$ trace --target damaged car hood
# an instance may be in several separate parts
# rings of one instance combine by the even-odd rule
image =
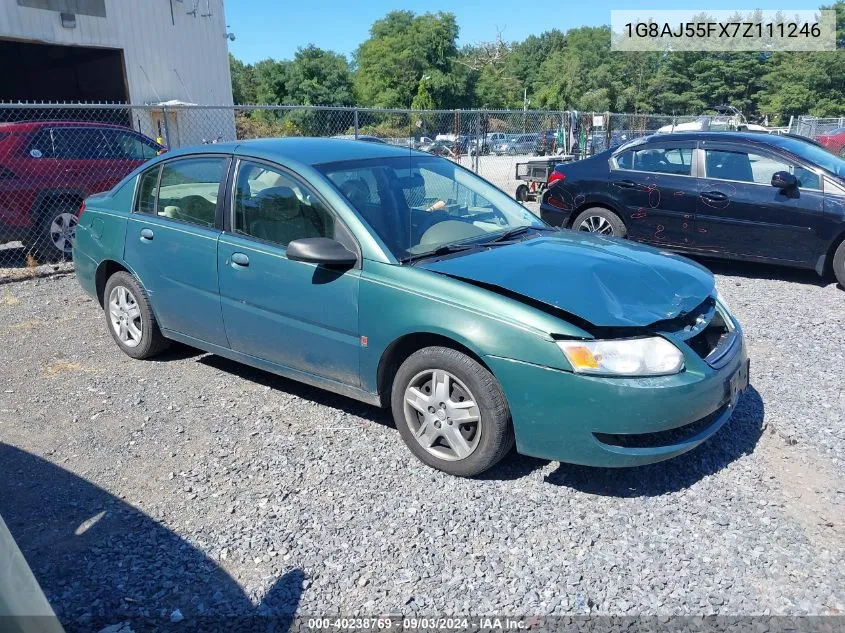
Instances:
[[[544,303],[579,317],[596,326],[646,326],[661,320],[672,319],[695,308],[714,292],[714,280],[711,273],[694,262],[678,256],[664,254],[655,249],[612,238],[597,236],[584,232],[565,230],[555,234],[439,260],[419,262],[419,267],[466,281],[491,286]]]

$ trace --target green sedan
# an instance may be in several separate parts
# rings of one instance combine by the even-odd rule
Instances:
[[[406,446],[424,463],[454,475],[474,476],[492,467],[511,450],[542,458],[595,466],[630,466],[665,460],[698,446],[728,421],[749,378],[742,329],[715,292],[712,274],[690,260],[612,238],[554,229],[488,182],[446,159],[405,149],[344,139],[261,139],[170,152],[143,165],[108,192],[88,198],[82,208],[73,252],[79,284],[103,306],[107,327],[119,348],[135,359],[151,358],[175,341],[391,410]]]

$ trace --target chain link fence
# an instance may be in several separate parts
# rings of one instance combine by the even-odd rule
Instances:
[[[841,156],[845,157],[845,116],[838,117],[822,118],[810,116],[800,116],[791,118],[788,133],[804,136],[815,140],[832,152]]]
[[[437,111],[293,106],[212,106],[172,103],[153,105],[91,104],[0,104],[0,268],[26,268],[49,262],[69,261],[78,211],[85,196],[109,189],[138,166],[166,150],[188,146],[264,137],[310,136],[376,139],[395,145],[427,151],[458,162],[512,195],[524,181],[518,178],[528,161],[561,156],[575,160],[616,146],[628,140],[671,128],[696,118],[665,115],[523,110],[441,110]],[[814,131],[828,125],[817,120]]]

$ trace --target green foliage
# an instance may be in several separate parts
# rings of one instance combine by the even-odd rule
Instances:
[[[709,106],[727,104],[740,108],[751,121],[768,116],[771,122],[785,123],[791,115],[811,113],[821,116],[838,116],[845,113],[845,7],[845,0],[838,0],[827,8],[836,10],[839,50],[832,52],[706,52],[682,50],[671,52],[612,52],[609,27],[581,27],[562,32],[554,29],[516,42],[481,43],[457,48],[458,29],[454,14],[392,11],[372,25],[369,36],[356,50],[352,65],[341,55],[311,46],[298,50],[293,60],[267,60],[248,66],[230,56],[235,103],[353,105],[390,108],[439,109],[474,108],[522,108],[525,95],[533,108],[628,112],[659,112],[676,115],[699,114]],[[306,133],[334,127],[314,113],[282,116]]]

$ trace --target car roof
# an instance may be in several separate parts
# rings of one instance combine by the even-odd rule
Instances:
[[[753,141],[759,141],[769,136],[769,134],[762,132],[748,132],[727,130],[725,131],[685,131],[657,133],[642,137],[643,141],[649,142],[661,139],[668,138],[679,141],[720,140]]]
[[[85,121],[61,120],[40,120],[38,121],[0,122],[0,129],[7,132],[24,131],[31,131],[47,127],[75,127],[98,128],[104,128],[135,131],[130,127],[113,124]]]
[[[268,138],[247,140],[188,146],[172,150],[161,156],[159,160],[168,160],[176,157],[203,154],[233,154],[261,158],[273,161],[288,160],[304,165],[312,166],[327,163],[387,157],[406,157],[410,155],[431,158],[431,154],[413,150],[406,146],[333,138],[296,137]]]
[[[428,157],[429,154],[414,151],[405,146],[394,146],[384,143],[375,143],[344,139],[300,137],[246,140],[236,144],[235,154],[260,154],[267,157],[274,155],[290,159],[306,165],[314,165],[332,162],[390,157],[406,157],[410,154]],[[221,145],[216,146],[226,151]]]

